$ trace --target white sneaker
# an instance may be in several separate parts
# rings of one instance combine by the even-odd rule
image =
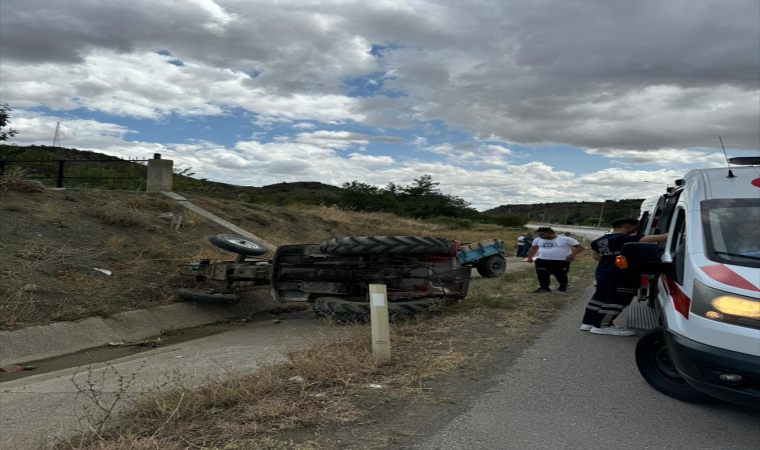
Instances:
[[[594,334],[600,334],[618,336],[634,336],[635,332],[626,328],[622,328],[612,325],[614,326],[603,327],[599,328],[595,327],[591,328],[590,332]]]
[[[584,331],[588,331],[592,329],[593,327],[593,325],[587,324],[583,324],[580,326],[580,330]]]

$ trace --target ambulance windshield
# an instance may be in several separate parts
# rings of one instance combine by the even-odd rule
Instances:
[[[706,250],[708,258],[716,262],[727,264],[760,268],[760,199],[714,199],[701,202],[703,224],[705,228]]]

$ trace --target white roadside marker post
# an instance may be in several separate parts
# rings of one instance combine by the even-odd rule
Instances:
[[[372,284],[369,287],[370,305],[372,336],[373,358],[376,364],[380,364],[390,362],[391,358],[390,337],[388,307],[386,285]]]

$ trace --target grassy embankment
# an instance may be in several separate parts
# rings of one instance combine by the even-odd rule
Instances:
[[[0,188],[0,330],[85,318],[94,315],[105,316],[127,310],[170,304],[177,301],[172,292],[177,288],[193,286],[182,264],[203,259],[229,259],[234,256],[208,243],[208,237],[224,231],[165,197],[134,192],[69,189],[64,191],[42,190],[23,184],[14,187],[9,178],[3,177]],[[274,244],[317,243],[324,238],[369,235],[410,235],[439,236],[466,241],[497,237],[513,243],[515,232],[495,225],[462,222],[453,224],[471,228],[455,230],[447,223],[422,222],[386,214],[361,214],[325,207],[276,207],[239,201],[188,195],[196,204]],[[177,232],[170,229],[170,221],[158,218],[165,213],[182,214],[184,219],[182,228]],[[105,276],[92,268],[103,268],[112,272],[114,276]]]

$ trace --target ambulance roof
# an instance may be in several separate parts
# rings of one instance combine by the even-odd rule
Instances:
[[[729,198],[755,198],[760,199],[760,166],[750,166],[748,167],[732,167],[732,171],[735,176],[734,178],[728,178],[728,168],[703,169],[693,170],[686,174],[684,178],[687,186],[693,183],[702,190],[702,199]]]

